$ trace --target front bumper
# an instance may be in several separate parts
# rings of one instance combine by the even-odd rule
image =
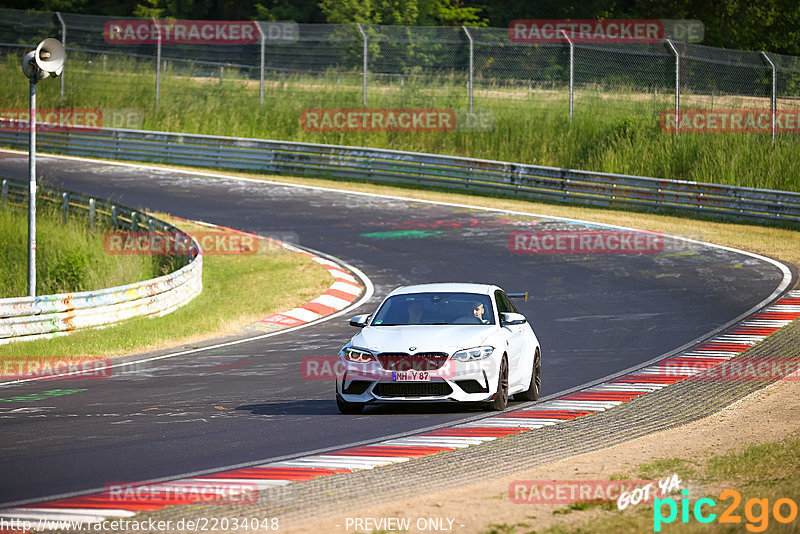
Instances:
[[[406,373],[404,381],[401,371],[386,370],[376,361],[365,363],[354,363],[341,358],[343,371],[337,379],[336,391],[345,401],[353,403],[438,402],[480,402],[493,399],[497,393],[499,361],[499,356],[494,355],[488,358],[466,362],[461,362],[449,359],[438,369],[409,369]],[[418,373],[427,373],[426,379],[420,381]]]

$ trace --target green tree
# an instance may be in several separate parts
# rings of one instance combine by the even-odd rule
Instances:
[[[393,25],[458,25],[487,26],[489,21],[481,15],[485,8],[481,6],[464,6],[460,0],[320,0],[319,6],[328,23],[359,23]]]
[[[719,0],[711,3],[701,0],[674,0],[666,5],[657,0],[639,0],[633,12],[644,18],[659,18],[698,19],[705,24],[705,34],[704,45],[751,50],[764,50],[800,56],[800,3],[796,0],[762,0],[758,2],[743,2],[739,0]]]
[[[164,18],[187,19],[207,19],[212,6],[212,0],[144,0],[144,2],[136,5],[133,11],[133,16],[149,18],[151,17]]]
[[[449,26],[458,26],[463,25],[477,27],[485,27],[489,25],[489,20],[481,16],[486,7],[482,6],[463,6],[460,0],[436,0],[432,2],[432,7],[431,11],[434,19],[434,24]]]
[[[130,16],[137,0],[0,0],[0,7],[5,8],[30,10],[82,14],[91,14],[113,16]]]
[[[329,23],[358,23],[396,25],[416,25],[419,13],[417,1],[392,0],[320,0],[319,6]]]
[[[254,20],[271,21],[294,21],[300,23],[318,23],[327,22],[317,3],[318,0],[258,0],[254,5],[255,12],[253,16]]]
[[[568,3],[561,0],[495,0],[485,8],[491,27],[506,27],[513,19],[599,19],[622,18],[663,19],[699,19],[705,26],[705,37],[703,44],[719,47],[753,50],[764,50],[800,56],[800,3],[796,0],[762,0],[758,2],[750,2],[739,0],[620,0],[596,0],[577,3]],[[474,6],[473,2],[466,1],[467,5]]]

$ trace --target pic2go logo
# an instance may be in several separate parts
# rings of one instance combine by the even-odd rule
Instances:
[[[770,512],[779,523],[787,524],[793,522],[797,517],[798,511],[796,502],[789,498],[781,498],[776,500],[770,509],[769,499],[763,498],[751,498],[745,503],[744,512],[747,521],[745,525],[746,529],[751,532],[763,532],[768,528]],[[717,514],[710,511],[718,505],[712,498],[699,498],[692,507],[688,498],[689,490],[683,489],[684,498],[680,499],[680,506],[681,522],[685,524],[690,520],[690,512],[699,523],[707,524],[717,520]],[[679,510],[678,502],[671,498],[654,498],[653,524],[654,532],[661,532],[663,524],[673,523],[677,518]],[[742,498],[738,491],[731,489],[726,489],[719,494],[720,501],[732,500],[731,504],[719,516],[718,523],[725,524],[738,524],[742,522],[741,516],[736,513]],[[669,510],[665,516],[665,506]]]

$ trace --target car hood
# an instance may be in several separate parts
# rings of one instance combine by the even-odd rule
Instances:
[[[497,326],[491,325],[415,325],[411,326],[394,326],[366,327],[358,334],[352,338],[351,345],[378,352],[446,352],[450,354],[458,350],[480,346],[486,342]]]

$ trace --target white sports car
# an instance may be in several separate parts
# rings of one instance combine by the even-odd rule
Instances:
[[[517,400],[538,400],[540,390],[540,345],[531,327],[503,290],[493,285],[458,283],[437,283],[403,287],[393,290],[382,302],[374,314],[354,316],[349,323],[362,329],[340,350],[341,372],[337,373],[336,398],[341,413],[359,413],[366,404],[377,403],[449,401],[481,403],[486,409],[505,410],[510,394]]]

